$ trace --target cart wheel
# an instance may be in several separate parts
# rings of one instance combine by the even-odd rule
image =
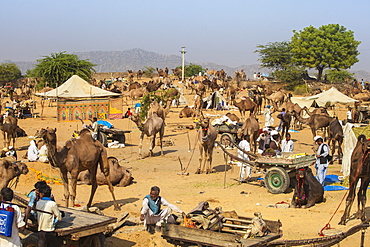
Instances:
[[[97,234],[84,237],[79,240],[79,246],[82,247],[104,247],[105,237],[102,233],[98,234]]]
[[[108,140],[107,139],[107,135],[101,132],[99,132],[98,135],[98,141],[99,141],[104,145],[102,146],[107,147]]]
[[[21,241],[23,247],[37,247],[38,245],[38,237],[37,233],[33,233],[29,235],[23,239]]]
[[[279,167],[273,167],[269,168],[265,176],[265,183],[267,188],[269,192],[273,194],[277,194],[282,193],[286,191],[290,184],[290,180],[289,176],[285,170],[283,168]]]
[[[234,138],[231,134],[227,133],[225,133],[221,135],[220,140],[221,146],[222,144],[225,148],[227,147],[231,147],[231,144],[233,140],[234,142]]]

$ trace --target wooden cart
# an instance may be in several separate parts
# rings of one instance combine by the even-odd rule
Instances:
[[[202,230],[204,229],[191,228],[173,224],[165,224],[162,228],[162,237],[166,239],[169,242],[175,245],[186,246],[203,246],[222,247],[226,246],[235,247],[258,246],[267,246],[268,243],[281,237],[283,232],[279,229],[282,225],[280,221],[264,220],[268,228],[269,232],[266,236],[253,238],[243,238],[243,231],[231,230],[235,227],[226,227],[223,231],[222,227],[220,231]],[[238,216],[238,222],[248,222],[252,220],[252,218]],[[236,229],[246,229],[248,226],[244,224],[239,224]],[[233,220],[228,218],[228,222]],[[240,232],[239,234],[234,232]]]
[[[286,158],[292,155],[291,153],[283,153],[281,157],[262,157],[258,155],[254,154],[250,152],[246,152],[252,159],[248,161],[243,159],[241,159],[227,151],[225,147],[218,142],[216,142],[221,148],[227,156],[228,155],[232,159],[250,166],[255,167],[265,173],[264,179],[266,187],[268,191],[274,194],[284,193],[289,187],[291,183],[291,178],[294,177],[296,169],[307,167],[313,164],[316,160],[315,155],[305,155],[297,156],[294,158]],[[235,143],[231,144],[239,149],[241,148]]]
[[[122,144],[125,144],[125,139],[126,141],[125,134],[125,133],[129,133],[132,131],[128,131],[115,128],[99,128],[98,139],[102,144],[106,147],[108,143],[108,140],[117,141]]]
[[[215,128],[221,136],[220,135],[219,143],[225,147],[231,147],[233,142],[238,143],[241,141],[238,136],[238,130],[243,126],[241,125],[232,125],[222,124],[220,125],[216,125],[214,126]]]
[[[63,247],[69,246],[80,247],[104,247],[105,237],[103,233],[105,233],[113,230],[109,226],[109,225],[116,222],[116,218],[96,214],[69,208],[59,206],[59,210],[64,212],[65,214],[62,220],[57,223],[55,231],[57,235],[63,242]],[[32,247],[37,246],[37,230],[31,226],[21,233],[23,247]]]

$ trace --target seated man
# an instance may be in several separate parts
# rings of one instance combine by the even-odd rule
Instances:
[[[150,194],[145,197],[142,202],[142,206],[140,220],[144,222],[144,226],[147,226],[147,231],[153,234],[154,232],[154,226],[160,227],[163,221],[168,219],[171,214],[172,210],[178,213],[185,215],[185,213],[175,205],[169,203],[163,198],[159,196],[160,188],[156,186],[153,186],[150,191]],[[167,207],[161,210],[161,206],[165,206]]]

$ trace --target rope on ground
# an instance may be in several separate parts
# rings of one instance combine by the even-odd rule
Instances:
[[[272,242],[267,244],[267,246],[276,246],[280,245],[287,246],[297,246],[310,244],[310,246],[321,247],[326,247],[331,246],[340,242],[344,239],[354,234],[363,229],[365,229],[369,227],[369,223],[367,223],[363,224],[357,225],[349,229],[348,231],[331,236],[316,238],[307,239],[295,240],[276,240]]]
[[[184,173],[186,173],[188,169],[189,166],[194,154],[196,146],[198,142],[198,138],[199,140],[198,136],[200,133],[199,129],[196,136],[196,138],[193,150],[191,156],[187,165],[187,166],[183,172]]]
[[[60,185],[63,185],[63,183],[62,179],[42,173],[42,172],[33,168],[29,167],[28,169],[36,173],[36,177],[38,180],[42,180],[48,183]]]

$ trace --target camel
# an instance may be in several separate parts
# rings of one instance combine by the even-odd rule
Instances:
[[[277,104],[278,105],[283,103],[285,98],[286,97],[284,92],[280,91],[276,91],[278,92],[275,92],[268,96],[266,96],[266,99],[270,102],[276,102]]]
[[[281,129],[282,127],[281,133],[281,137],[284,137],[284,133],[286,135],[288,133],[290,126],[292,115],[288,112],[287,112],[283,115],[279,114],[278,117],[278,118],[282,120],[282,124]],[[280,116],[282,117],[279,117]]]
[[[166,110],[156,101],[152,101],[154,102],[150,103],[150,108],[148,112],[147,117],[148,118],[154,114],[155,114],[159,117],[162,118],[162,119],[165,124],[165,118],[168,112],[166,112]]]
[[[366,196],[367,190],[370,180],[370,157],[369,155],[370,143],[363,134],[358,137],[357,143],[353,151],[351,158],[351,163],[349,181],[350,186],[348,195],[346,199],[346,207],[344,212],[339,223],[341,225],[345,225],[348,218],[349,218],[350,214],[351,207],[354,201],[355,197],[356,188],[360,179],[361,179],[361,184],[359,190],[357,194],[358,204],[357,218],[360,218],[364,223],[366,220],[365,210],[366,200]]]
[[[127,90],[130,91],[134,89],[138,89],[141,88],[141,84],[137,82],[133,82],[135,83],[131,83],[128,87]]]
[[[140,70],[138,70],[136,74],[137,78],[137,80],[140,80],[143,74],[144,73]]]
[[[57,144],[56,129],[48,128],[40,130],[40,137],[46,142],[48,149],[48,158],[51,166],[59,168],[64,186],[64,193],[66,208],[70,205],[74,206],[76,195],[77,178],[79,173],[85,170],[89,170],[91,177],[91,192],[87,207],[91,207],[92,201],[98,185],[96,177],[98,166],[100,164],[100,169],[107,181],[114,203],[114,210],[121,210],[115,198],[113,187],[109,179],[109,165],[107,157],[107,152],[103,145],[98,141],[94,140],[89,130],[85,128],[81,130],[78,138],[68,140],[63,147],[57,150]],[[71,192],[69,189],[68,172],[71,177]]]
[[[3,119],[3,115],[0,115],[0,128],[3,133],[3,141],[4,147],[6,147],[10,146],[11,138],[13,141],[13,145],[11,146],[15,147],[16,133],[18,120],[12,116],[10,115],[4,118]]]
[[[228,88],[227,86],[226,93],[226,99],[230,105],[230,101],[231,102],[236,99],[237,92],[237,88],[236,90],[233,86],[229,86]]]
[[[311,130],[314,138],[316,136],[316,132],[318,129],[328,127],[330,124],[335,118],[329,116],[318,114],[311,115],[309,118],[303,118],[294,111],[293,110],[293,114],[296,119],[302,123],[305,124],[310,125],[308,126],[312,129]],[[325,136],[325,131],[324,133],[324,138]]]
[[[204,115],[202,113],[203,103],[202,98],[201,96],[197,94],[195,97],[194,102],[194,108],[193,108],[195,112],[195,117]]]
[[[118,160],[114,157],[109,157],[108,159],[110,172],[109,170],[109,177],[110,181],[113,186],[122,187],[128,186],[132,183],[133,179],[131,172],[129,170],[122,166],[120,166]],[[78,181],[82,181],[82,183],[90,185],[91,183],[91,176],[89,170],[85,170],[85,171],[79,173],[78,177]],[[98,185],[106,185],[108,184],[104,175],[100,170],[98,170],[96,176],[96,178]]]
[[[215,141],[217,137],[217,133],[216,129],[212,126],[209,118],[203,118],[205,119],[201,119],[198,123],[199,124],[201,129],[199,130],[198,135],[199,148],[200,152],[199,163],[200,161],[199,167],[196,172],[196,174],[199,174],[203,172],[206,166],[206,174],[211,173],[212,163],[212,158]],[[203,155],[203,151],[204,153],[204,158]]]
[[[0,190],[6,187],[8,187],[10,181],[15,178],[19,179],[19,176],[22,174],[26,175],[29,172],[28,168],[26,164],[21,162],[15,162],[15,158],[14,160],[9,158],[3,158],[5,159],[0,159]]]
[[[245,113],[246,111],[250,111],[250,115],[255,113],[255,111],[257,108],[257,104],[254,102],[249,98],[244,98],[246,99],[242,99],[240,102],[236,102],[235,100],[232,101],[234,105],[238,108],[242,119],[245,119]]]
[[[302,109],[303,110],[305,110],[309,116],[311,116],[317,114],[325,115],[329,116],[329,114],[326,109],[322,107],[316,108],[315,108],[311,113],[305,105]]]
[[[151,138],[150,139],[150,143],[151,142],[149,150],[150,152],[150,156],[153,156],[153,150],[155,146],[155,138],[157,133],[159,133],[160,142],[161,154],[161,155],[165,155],[163,153],[162,145],[162,141],[164,133],[164,129],[165,125],[163,119],[158,116],[157,113],[153,113],[149,118],[147,118],[144,124],[136,113],[131,116],[131,120],[136,123],[137,127],[141,131],[139,149],[139,159],[143,158],[142,157],[142,144],[144,136],[145,135],[146,135]]]
[[[193,110],[194,109],[187,106],[186,106],[180,111],[179,116],[179,118],[182,118],[195,117],[195,111]]]
[[[224,114],[232,121],[234,121],[239,122],[240,120],[240,119],[236,114],[232,113],[226,113],[228,114]]]
[[[333,119],[335,120],[331,122],[328,128],[328,145],[329,145],[332,152],[332,157],[334,157],[336,145],[336,142],[338,142],[338,156],[339,164],[343,163],[342,162],[342,158],[343,154],[342,149],[343,137],[344,139],[343,129],[338,119]],[[332,164],[333,162],[333,158],[330,162]],[[329,144],[333,143],[332,144],[332,145]]]
[[[257,150],[257,139],[259,135],[259,124],[257,120],[254,115],[251,115],[250,117],[246,119],[241,129],[239,134],[244,135],[249,135],[250,137],[251,146],[253,150],[252,150],[255,154]]]
[[[138,89],[133,89],[128,92],[125,92],[125,96],[129,96],[130,98],[134,100],[143,96],[146,92],[146,88],[136,88]]]

